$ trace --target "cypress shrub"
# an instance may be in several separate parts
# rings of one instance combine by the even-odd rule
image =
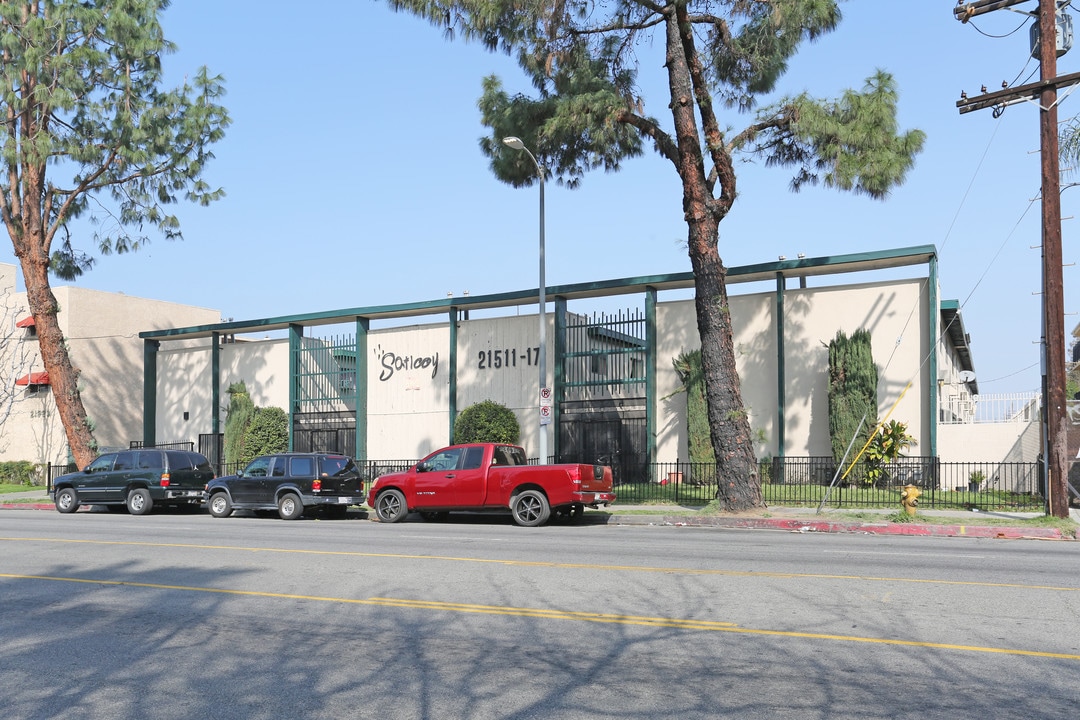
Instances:
[[[242,462],[246,456],[244,448],[245,433],[255,413],[255,407],[249,395],[244,382],[241,381],[230,385],[227,391],[230,397],[226,416],[224,432],[224,460],[227,465]]]
[[[715,467],[715,456],[712,444],[708,416],[700,348],[680,354],[673,361],[673,365],[687,395],[688,450],[690,463],[705,463],[709,467]]]
[[[829,358],[829,428],[834,460],[838,463],[843,459],[846,451],[862,421],[853,450],[857,452],[865,445],[877,424],[877,395],[878,373],[873,361],[871,337],[868,331],[859,328],[849,338],[841,329],[828,346]]]

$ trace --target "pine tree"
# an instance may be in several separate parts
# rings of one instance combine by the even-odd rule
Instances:
[[[225,109],[216,103],[223,92],[221,79],[199,69],[191,83],[172,90],[161,90],[162,56],[175,49],[163,36],[158,17],[170,0],[51,0],[47,2],[16,1],[0,3],[0,75],[3,85],[2,167],[0,171],[0,215],[19,261],[43,361],[71,452],[79,467],[93,460],[95,444],[78,386],[78,376],[57,320],[58,305],[49,283],[49,271],[63,279],[73,279],[92,267],[94,259],[75,248],[70,223],[94,209],[99,230],[91,240],[102,254],[133,252],[150,240],[144,229],[154,228],[168,239],[180,238],[179,221],[164,209],[181,198],[207,204],[224,194],[202,181],[204,166],[213,157],[208,147],[221,138],[229,122]]]
[[[518,187],[538,180],[529,156],[503,147],[503,137],[518,136],[550,176],[575,187],[588,169],[618,170],[624,160],[642,154],[648,145],[670,163],[681,186],[690,261],[695,277],[695,301],[711,439],[721,476],[717,498],[721,509],[735,511],[763,505],[758,468],[736,368],[725,269],[718,250],[719,225],[732,208],[737,194],[736,157],[758,157],[768,165],[793,168],[792,189],[816,183],[881,199],[904,179],[925,139],[922,131],[899,132],[896,117],[897,92],[892,76],[878,70],[860,91],[849,90],[835,100],[818,100],[804,93],[759,106],[759,99],[771,94],[801,45],[834,30],[841,18],[837,0],[757,0],[750,2],[695,0],[529,3],[494,0],[388,0],[392,8],[411,12],[466,39],[513,54],[537,91],[535,97],[508,94],[497,77],[485,78],[479,104],[483,122],[492,132],[479,142],[498,178]],[[636,79],[639,59],[665,69],[668,90],[655,103],[668,120],[648,115]],[[732,129],[733,119],[718,117],[718,108],[753,115],[741,130]],[[640,197],[627,200],[639,208]]]

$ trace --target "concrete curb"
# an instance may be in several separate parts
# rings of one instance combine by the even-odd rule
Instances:
[[[597,524],[748,529],[764,529],[803,533],[831,533],[947,537],[972,537],[977,538],[1074,540],[1057,528],[987,526],[960,524],[937,524],[837,521],[806,518],[757,518],[671,514],[627,514],[613,513],[607,517],[589,512],[585,515],[585,522]],[[51,503],[0,503],[0,510],[42,510],[55,512],[55,506]],[[91,512],[91,506],[82,506],[78,512]]]
[[[723,527],[741,529],[767,529],[806,533],[838,533],[948,537],[971,537],[1009,539],[1042,539],[1073,540],[1056,528],[1044,528],[950,524],[946,525],[911,523],[875,523],[792,518],[748,518],[713,516],[660,515],[627,515],[613,514],[608,520],[608,524],[647,525],[657,525],[683,527]]]

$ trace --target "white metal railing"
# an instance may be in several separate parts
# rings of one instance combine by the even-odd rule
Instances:
[[[943,397],[939,413],[939,424],[1008,423],[1028,423],[1037,421],[1040,417],[1041,401],[1041,392],[1029,392],[1027,393],[1011,393],[987,395],[954,394]]]

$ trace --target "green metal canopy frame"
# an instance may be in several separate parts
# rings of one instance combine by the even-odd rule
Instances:
[[[456,323],[471,310],[510,308],[537,304],[537,288],[505,293],[451,298],[402,304],[358,307],[321,312],[140,332],[139,337],[144,340],[143,441],[148,446],[156,443],[157,354],[163,342],[211,338],[211,407],[221,407],[220,354],[222,337],[251,332],[288,331],[291,349],[297,347],[304,328],[347,323],[356,323],[356,387],[355,391],[357,460],[366,460],[367,356],[367,343],[372,321],[391,321],[405,318],[448,315],[451,332],[449,354],[450,379],[449,434],[451,438],[456,410],[457,378]],[[937,251],[932,244],[888,250],[811,258],[803,257],[731,268],[726,275],[728,284],[776,281],[777,384],[777,446],[782,456],[785,438],[784,305],[787,279],[873,271],[926,264],[928,268],[929,307],[936,309],[927,317],[930,341],[928,377],[937,378],[937,343],[941,312],[951,313],[946,338],[956,346],[962,364],[971,362],[965,334],[953,328],[960,306],[954,301],[938,302]],[[648,458],[655,461],[656,350],[655,331],[657,297],[660,292],[693,289],[695,280],[692,271],[548,287],[548,296],[555,304],[557,329],[568,301],[644,293],[646,300],[647,335],[646,384]],[[296,368],[290,363],[290,428],[296,400]],[[556,346],[554,377],[556,396],[560,396],[560,368],[564,367]],[[930,421],[930,454],[937,451],[936,422]],[[937,417],[937,396],[931,391],[928,408],[931,420]],[[221,433],[218,412],[211,412],[211,434]]]

